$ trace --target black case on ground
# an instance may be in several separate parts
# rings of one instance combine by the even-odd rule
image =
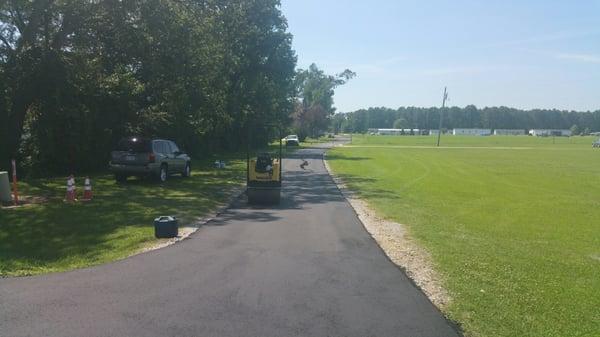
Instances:
[[[178,236],[178,224],[177,220],[173,217],[169,216],[162,216],[154,220],[155,234],[155,238],[173,238]]]

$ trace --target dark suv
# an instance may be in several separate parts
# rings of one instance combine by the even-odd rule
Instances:
[[[191,158],[186,154],[179,150],[176,144],[172,141],[160,139],[148,139],[136,137],[129,137],[119,141],[116,151],[111,152],[110,169],[115,175],[116,182],[124,182],[128,176],[146,176],[151,175],[159,178],[162,182],[166,181],[170,174],[181,173],[183,177],[189,177],[191,174]]]

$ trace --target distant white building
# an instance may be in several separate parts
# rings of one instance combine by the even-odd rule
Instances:
[[[429,130],[429,135],[436,136],[439,134],[439,130],[435,129],[431,129],[433,130]]]
[[[421,131],[420,129],[368,129],[369,133],[373,134],[382,135],[419,135]]]
[[[455,135],[461,135],[482,136],[486,136],[491,135],[491,129],[487,129],[467,128],[454,128],[452,134]]]
[[[540,136],[544,137],[549,136],[571,136],[571,131],[567,129],[533,129],[529,130],[529,135],[536,136]]]
[[[496,135],[525,135],[525,130],[523,129],[495,129],[493,134]]]

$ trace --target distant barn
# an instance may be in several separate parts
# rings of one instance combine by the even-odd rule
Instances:
[[[491,135],[491,129],[487,129],[469,128],[454,128],[452,134],[455,135],[460,135],[481,136],[486,136]]]
[[[493,134],[496,135],[524,135],[526,134],[524,129],[495,129]]]
[[[529,131],[529,135],[534,136],[548,137],[549,136],[571,136],[571,131],[567,129],[532,129],[530,130]]]
[[[422,130],[418,129],[388,129],[380,128],[376,129],[374,128],[372,128],[367,130],[370,134],[379,135],[420,135]]]

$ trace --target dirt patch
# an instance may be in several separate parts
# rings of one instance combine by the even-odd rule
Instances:
[[[145,246],[140,250],[131,255],[131,256],[165,247],[186,239],[204,225],[212,220],[224,211],[230,207],[232,203],[240,197],[245,192],[245,186],[240,186],[230,190],[230,196],[227,201],[221,204],[217,209],[217,210],[203,217],[199,217],[192,224],[180,225],[177,237],[168,239],[160,239],[151,243],[151,244]]]
[[[19,195],[19,202],[17,206],[15,206],[13,202],[2,202],[1,204],[2,208],[9,208],[7,209],[13,208],[22,207],[30,205],[47,203],[48,202],[48,198],[44,196]]]
[[[428,252],[421,247],[407,234],[405,226],[379,217],[375,213],[364,200],[359,199],[357,195],[347,188],[342,179],[336,176],[331,169],[328,163],[324,158],[325,167],[343,195],[353,208],[366,229],[379,245],[385,253],[393,262],[404,270],[407,274],[438,308],[444,309],[451,299],[448,293],[442,286],[439,275],[434,270],[431,257]]]

